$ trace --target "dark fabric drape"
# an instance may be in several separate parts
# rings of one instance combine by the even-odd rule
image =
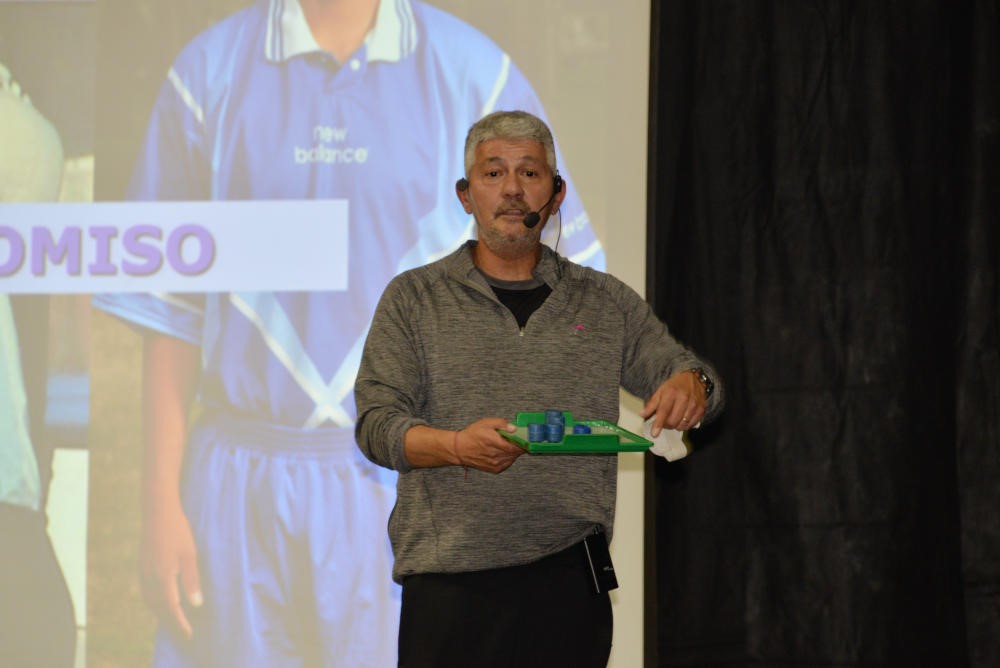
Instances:
[[[649,456],[650,596],[647,601],[647,666],[1000,666],[1000,292],[998,288],[998,78],[1000,19],[997,0],[959,3],[914,0],[798,2],[665,0],[652,3],[648,297],[677,334],[715,363],[728,383],[729,406],[722,421],[694,435],[695,453],[674,464]]]

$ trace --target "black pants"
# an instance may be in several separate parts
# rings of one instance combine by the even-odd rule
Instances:
[[[403,582],[399,645],[399,667],[404,668],[536,668],[605,668],[610,654],[612,634],[611,604],[607,593],[595,594],[591,587],[582,545],[575,546],[529,565],[494,570],[454,574],[425,574],[409,576]]]
[[[74,662],[76,626],[69,592],[46,531],[44,514],[26,508],[0,503],[0,630],[0,666],[15,668],[70,668]]]

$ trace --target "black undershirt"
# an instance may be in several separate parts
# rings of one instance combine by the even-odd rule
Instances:
[[[551,292],[551,288],[546,284],[536,279],[527,281],[504,281],[486,276],[488,283],[501,303],[509,309],[514,316],[520,328],[524,327],[530,317],[544,302]]]

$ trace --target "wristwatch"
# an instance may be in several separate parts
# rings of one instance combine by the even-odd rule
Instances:
[[[708,399],[712,394],[714,390],[714,383],[709,376],[705,373],[703,369],[699,367],[697,367],[687,370],[694,374],[704,387],[705,391],[705,398]]]

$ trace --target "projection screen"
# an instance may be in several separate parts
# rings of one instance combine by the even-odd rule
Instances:
[[[76,666],[148,666],[157,624],[139,588],[142,449],[142,337],[169,308],[179,313],[231,295],[253,295],[239,302],[249,314],[275,307],[268,294],[337,294],[329,326],[347,332],[330,343],[344,388],[350,379],[350,357],[382,287],[396,272],[441,256],[473,233],[454,195],[454,181],[462,175],[461,142],[471,120],[515,100],[547,118],[558,143],[560,171],[570,190],[562,215],[548,224],[542,240],[581,263],[609,271],[644,292],[649,3],[636,0],[511,0],[501,3],[437,0],[427,4],[443,26],[463,26],[445,53],[484,62],[473,82],[457,78],[444,63],[417,63],[373,94],[362,81],[366,65],[348,56],[334,70],[353,70],[361,82],[338,91],[308,80],[294,90],[267,88],[267,76],[231,62],[245,107],[183,76],[183,51],[200,34],[253,4],[245,0],[128,0],[0,1],[0,341],[3,345],[0,424],[14,434],[0,448],[0,503],[47,512],[47,529],[72,606]],[[616,618],[611,666],[642,665],[642,454],[620,456],[618,510],[612,551],[621,587],[611,594]],[[300,109],[322,94],[352,111],[332,112],[330,123],[296,126]],[[333,174],[355,167],[368,173],[345,190],[332,183],[301,183],[303,174]],[[380,11],[385,25],[419,24],[421,3],[383,0],[383,5],[412,16],[397,20]],[[341,395],[316,416],[350,427],[352,404]],[[196,130],[213,118],[227,148],[215,154]],[[624,395],[620,425],[639,432],[638,401]],[[156,306],[132,307],[144,295],[162,295]],[[275,39],[268,48],[293,51],[296,45]],[[504,54],[494,67],[486,54]]]

